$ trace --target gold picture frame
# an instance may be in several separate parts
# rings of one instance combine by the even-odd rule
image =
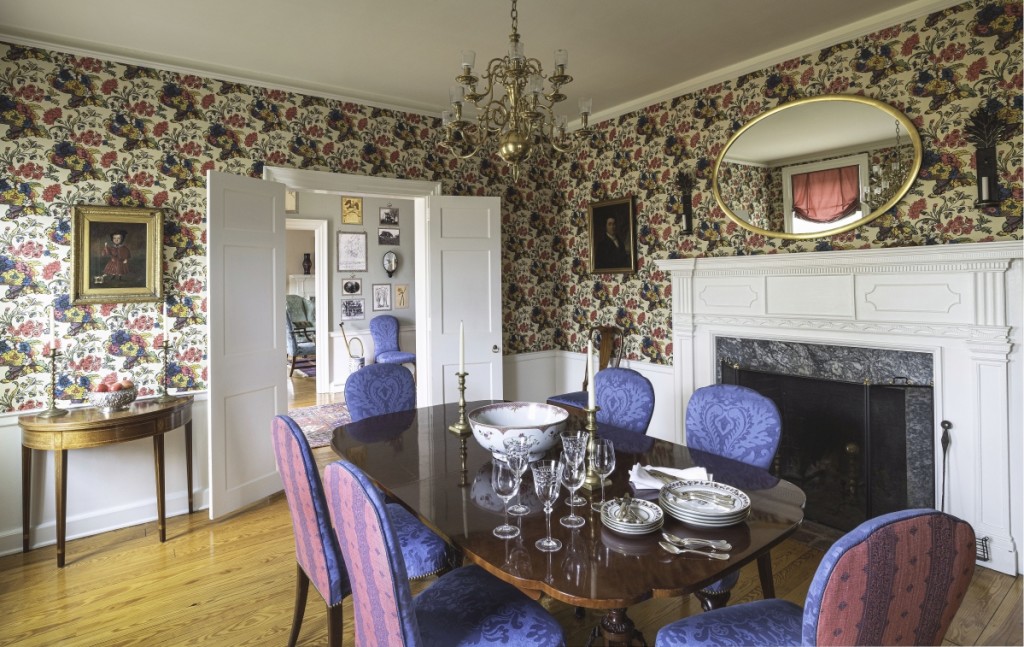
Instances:
[[[590,272],[598,274],[615,273],[634,273],[636,268],[635,223],[633,195],[594,203],[589,206],[588,218],[590,251]]]
[[[72,208],[72,250],[71,303],[75,305],[86,304],[141,302],[158,302],[163,300],[162,269],[163,235],[163,213],[161,209],[78,205]]]
[[[341,225],[362,225],[363,221],[362,208],[362,198],[346,196],[342,196],[342,202]]]

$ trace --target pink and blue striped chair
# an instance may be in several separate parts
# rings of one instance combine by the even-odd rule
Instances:
[[[656,647],[707,645],[939,645],[964,598],[973,575],[976,558],[975,534],[969,523],[933,509],[914,509],[890,513],[866,521],[834,543],[819,565],[802,608],[791,602],[777,599],[761,600],[715,610],[686,618],[663,627],[657,634]]]
[[[738,385],[716,384],[696,389],[688,402],[685,418],[686,443],[688,447],[735,460],[767,470],[774,459],[781,437],[781,416],[777,407],[771,399],[750,388]],[[705,611],[726,604],[739,578],[739,572],[733,572],[700,591],[698,596]]]
[[[295,646],[300,631],[310,582],[322,596],[328,608],[328,644],[332,647],[340,647],[343,626],[342,601],[352,590],[336,535],[332,528],[325,495],[314,456],[302,431],[290,416],[278,415],[272,421],[272,436],[277,468],[281,476],[292,520],[296,544],[297,578],[296,596],[289,647]],[[449,569],[452,559],[452,552],[446,543],[398,503],[386,505],[386,510],[396,533],[409,578],[425,577]]]
[[[435,645],[447,647],[497,645],[516,647],[527,645],[563,645],[565,640],[560,625],[541,605],[527,597],[513,586],[499,580],[476,565],[465,566],[444,574],[416,596],[412,595],[406,574],[406,563],[399,545],[399,539],[383,498],[365,474],[350,462],[340,461],[326,466],[324,478],[329,508],[350,576],[352,588],[356,644],[363,646],[398,646],[413,647]]]

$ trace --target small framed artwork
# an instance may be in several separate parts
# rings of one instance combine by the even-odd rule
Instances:
[[[364,299],[360,298],[352,299],[341,299],[341,321],[361,320],[365,318],[365,310]]]
[[[408,298],[409,284],[397,284],[395,287],[395,294],[394,305],[395,309],[404,309],[409,308],[409,300]]]
[[[362,295],[362,280],[353,276],[342,280],[342,289],[343,293],[346,297]]]
[[[76,205],[72,211],[72,264],[70,295],[72,304],[143,302],[158,302],[163,300],[162,266],[163,254],[163,212],[159,209]]]
[[[367,271],[367,237],[365,232],[338,232],[337,256],[339,272]]]
[[[362,225],[363,221],[362,214],[362,198],[356,197],[342,196],[342,205],[341,224],[346,225]]]
[[[399,222],[399,209],[394,207],[389,206],[380,208],[380,213],[379,224],[387,226],[398,226]]]
[[[400,245],[400,230],[397,228],[378,228],[378,245],[390,245],[395,246]]]
[[[285,198],[285,214],[295,214],[299,213],[298,204],[299,197],[297,191],[288,189],[286,189]]]
[[[589,206],[590,273],[631,273],[636,271],[635,226],[632,195],[627,197],[594,203]]]
[[[372,284],[372,296],[373,298],[372,311],[390,311],[392,308],[392,288],[391,284]]]

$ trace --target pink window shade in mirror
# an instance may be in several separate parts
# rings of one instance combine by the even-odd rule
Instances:
[[[804,220],[821,223],[830,223],[857,212],[860,207],[860,198],[859,167],[854,165],[792,175],[793,209],[796,216]]]

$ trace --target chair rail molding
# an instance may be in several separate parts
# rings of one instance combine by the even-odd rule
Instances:
[[[1024,242],[1010,241],[972,244],[765,255],[656,260],[657,266],[672,277],[673,356],[677,426],[681,429],[687,400],[695,388],[716,382],[716,338],[729,337],[926,352],[933,356],[934,428],[938,437],[944,419],[952,423],[947,482],[943,483],[941,445],[936,437],[936,503],[945,496],[947,511],[972,523],[979,538],[989,537],[991,560],[979,564],[1011,575],[1024,570],[1017,544],[1022,540],[1022,450],[1024,363],[1021,347]]]

